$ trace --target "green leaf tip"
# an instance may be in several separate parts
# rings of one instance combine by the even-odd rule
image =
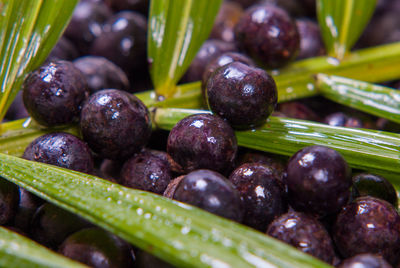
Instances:
[[[341,60],[350,50],[362,33],[372,15],[376,5],[376,0],[326,0],[317,0],[317,11],[318,19],[325,44],[327,48],[328,54]]]
[[[205,1],[191,0],[152,0],[150,6],[148,46],[148,56],[150,64],[150,72],[157,94],[168,98],[174,95],[176,91],[176,84],[189,66],[203,42],[207,39],[212,28],[214,20],[221,4],[222,0]]]
[[[39,66],[45,59],[61,35],[71,15],[78,0],[0,0],[0,67],[0,120],[4,117],[5,113],[20,89],[26,74]]]

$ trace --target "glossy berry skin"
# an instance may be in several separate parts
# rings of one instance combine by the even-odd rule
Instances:
[[[83,75],[71,62],[63,61],[58,61],[44,65],[29,75],[25,80],[23,86],[23,99],[25,107],[31,116],[39,123],[45,126],[53,126],[67,124],[77,120],[81,109],[81,105],[88,95],[87,84]]]
[[[351,182],[351,172],[349,166],[340,154],[334,150],[327,147],[315,146],[305,147],[290,158],[287,168],[287,181],[289,201],[292,206],[297,210],[314,214],[319,216],[323,216],[335,213],[346,203],[349,197]]]
[[[203,74],[202,81],[202,90],[204,95],[205,93],[205,89],[209,78],[215,70],[227,64],[237,61],[252,67],[255,67],[255,62],[254,64],[253,60],[246,56],[246,55],[235,52],[226,52],[209,62],[206,67]]]
[[[235,44],[226,42],[219,40],[212,40],[214,39],[205,41],[199,50],[188,69],[184,76],[183,80],[186,82],[192,82],[201,80],[206,67],[209,63],[217,57],[224,53],[228,52],[232,52],[236,50]]]
[[[225,177],[218,173],[210,170],[200,169],[187,174],[180,182],[175,191],[173,198],[179,201],[193,205],[220,216],[239,222],[241,222],[243,217],[243,208],[239,193],[235,188],[230,181],[228,181]]]
[[[222,3],[214,23],[210,36],[211,39],[218,39],[227,42],[234,42],[235,37],[234,34],[234,28],[243,12],[242,8],[239,4],[232,2],[228,2],[226,1]]]
[[[86,221],[78,216],[61,208],[56,206],[49,203],[45,203],[37,209],[32,219],[30,227],[30,234],[33,239],[42,244],[53,249],[55,249],[64,241],[66,237],[84,228],[91,227],[91,224]]]
[[[296,22],[297,27],[300,37],[300,49],[298,54],[297,59],[302,59],[319,56],[324,55],[325,51],[324,44],[321,36],[320,29],[317,23],[311,20],[305,19],[297,19]]]
[[[95,227],[81,230],[72,234],[63,242],[58,251],[62,254],[67,257],[85,264],[91,267],[108,268],[121,267],[132,267],[133,263],[133,253],[130,245],[118,237],[99,228]]]
[[[228,171],[233,166],[237,151],[237,141],[233,129],[223,120],[219,117],[211,114],[196,114],[186,117],[177,123],[169,133],[167,145],[167,152],[171,157],[181,168],[186,173],[198,169],[211,169],[223,173]]]
[[[372,174],[365,173],[361,173],[353,177],[352,182],[353,180],[353,185],[351,194],[351,198],[355,199],[361,196],[371,196],[382,199],[390,203],[397,208],[398,202],[397,194],[392,184],[384,178],[380,176]]]
[[[211,111],[225,119],[235,128],[245,129],[257,126],[263,124],[274,109],[277,103],[277,91],[275,82],[271,76],[261,69],[248,66],[239,62],[233,62],[218,69],[212,74],[208,80],[206,90],[206,96],[208,105]]]
[[[32,141],[24,151],[23,158],[29,160],[53,165],[90,174],[93,170],[94,164],[90,150],[87,144],[75,136],[71,134],[59,132],[46,134]]]
[[[121,177],[119,181],[122,185],[133,188],[151,192],[159,194],[163,194],[164,191],[168,185],[172,177],[170,166],[166,158],[159,157],[158,155],[153,153],[149,149],[134,156],[126,161],[121,170]]]
[[[286,11],[274,5],[265,4],[251,7],[245,11],[235,28],[235,36],[238,47],[249,55],[261,65],[269,69],[282,67],[296,58],[300,45],[300,38],[295,24]]]
[[[91,94],[100,90],[105,89],[118,89],[126,91],[129,91],[130,87],[128,78],[122,69],[110,61],[103,57],[91,56],[85,56],[77,59],[73,62],[74,66],[80,70],[86,78],[87,83]]]
[[[73,13],[71,20],[66,29],[64,35],[69,39],[75,44],[82,55],[87,54],[90,46],[93,42],[102,32],[102,27],[104,22],[112,15],[112,11],[103,3],[97,3],[86,1],[80,1],[77,5]]]
[[[335,258],[335,254],[332,240],[328,233],[320,222],[314,218],[301,212],[295,212],[293,211],[282,215],[273,221],[268,227],[267,234],[289,244],[306,253],[332,264]]]
[[[12,183],[1,177],[0,178],[0,225],[11,224],[14,219],[18,206],[19,201],[19,197],[18,186]]]
[[[340,253],[345,257],[350,257],[360,253],[373,253],[381,255],[390,263],[394,265],[399,259],[398,253],[400,249],[400,216],[394,207],[389,203],[383,200],[372,197],[360,197],[344,207],[338,215],[333,230],[333,238]]]
[[[287,211],[287,200],[279,181],[272,169],[265,165],[257,163],[248,163],[240,166],[233,171],[229,178],[239,192],[244,206],[245,213],[243,223],[260,231],[265,232],[269,223],[275,218]]]
[[[343,260],[338,267],[339,268],[392,268],[392,266],[384,259],[381,256],[373,254],[365,253],[363,254],[359,254],[347,259]]]
[[[116,160],[124,160],[140,150],[145,145],[149,138],[151,133],[151,121],[149,112],[144,104],[136,97],[120,90],[109,89],[99,91],[89,97],[82,109],[80,125],[83,138],[88,144],[91,149],[101,157]]]
[[[104,57],[115,63],[126,72],[128,72],[132,69],[141,69],[146,62],[146,30],[147,24],[144,16],[136,12],[128,11],[124,11],[116,14],[106,21],[103,27],[103,31],[95,40],[90,50],[90,54]]]

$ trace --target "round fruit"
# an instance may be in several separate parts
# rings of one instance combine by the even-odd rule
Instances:
[[[287,180],[289,202],[296,210],[312,213],[321,216],[338,212],[342,206],[346,204],[350,194],[351,178],[350,176],[351,172],[349,166],[340,154],[334,150],[323,146],[311,146],[302,149],[292,156],[288,163],[287,170]]]
[[[280,68],[296,58],[300,45],[300,39],[296,25],[285,10],[273,5],[265,4],[251,7],[245,11],[235,28],[235,37],[239,48],[243,50],[261,65],[267,68]]]
[[[186,175],[179,183],[174,193],[173,198],[179,201],[193,205],[220,216],[239,222],[241,222],[243,217],[243,209],[241,200],[238,192],[230,181],[228,181],[225,177],[218,173],[210,170],[203,170],[194,171]]]
[[[70,123],[78,119],[82,103],[88,95],[88,91],[86,81],[83,75],[71,62],[63,61],[58,61],[44,65],[32,73],[25,79],[23,87],[23,98],[25,107],[31,116],[39,123],[46,126],[52,126]]]
[[[219,68],[212,74],[208,80],[206,90],[206,97],[208,105],[211,111],[225,119],[235,128],[251,128],[263,124],[274,109],[277,103],[277,91],[275,82],[271,76],[261,69],[248,66],[239,62],[233,62]]]
[[[217,116],[210,114],[195,114],[187,117],[178,122],[170,132],[167,144],[167,152],[180,168],[186,173],[197,169],[209,169],[224,173],[230,170],[233,166],[237,151],[237,141],[233,129],[223,120]]]
[[[333,237],[339,251],[345,257],[350,257],[360,253],[375,253],[381,255],[390,263],[394,265],[399,260],[400,240],[400,216],[394,207],[389,203],[383,200],[372,197],[361,197],[344,207],[337,217],[333,231]]]
[[[119,160],[124,160],[140,150],[145,145],[149,138],[151,133],[151,121],[149,113],[146,107],[138,98],[123,91],[112,89],[99,91],[89,97],[82,109],[80,125],[83,137],[93,151],[104,158]]]

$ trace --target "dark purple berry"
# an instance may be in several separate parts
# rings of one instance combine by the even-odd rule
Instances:
[[[300,39],[296,25],[285,10],[273,5],[268,5],[264,4],[251,7],[245,11],[235,28],[235,37],[239,48],[243,50],[261,65],[267,68],[278,68],[283,66],[295,59],[298,53],[300,45]]]
[[[5,179],[0,177],[0,225],[4,225],[7,224],[12,223],[16,214],[17,208],[18,208],[19,198],[18,186],[10,182]]]
[[[311,109],[306,105],[297,101],[293,101],[291,102],[287,102],[279,104],[278,109],[279,112],[283,113],[286,117],[292,118],[303,119],[301,120],[319,121],[320,117]]]
[[[218,40],[206,40],[203,44],[193,60],[186,73],[183,79],[186,82],[190,82],[202,80],[202,77],[206,67],[209,63],[217,57],[224,53],[228,52],[232,52],[236,50],[234,44]]]
[[[115,63],[127,73],[133,69],[137,70],[146,66],[146,31],[147,23],[145,17],[139,13],[128,11],[123,11],[112,16],[103,26],[103,31],[96,39],[93,43],[90,54],[104,57]]]
[[[87,54],[90,46],[93,42],[102,32],[102,26],[105,21],[112,15],[112,11],[103,3],[95,3],[87,1],[80,1],[77,5],[74,11],[70,22],[67,27],[65,31],[65,36],[71,40],[75,44],[82,55]]]
[[[398,202],[397,193],[392,184],[384,178],[380,176],[366,173],[362,173],[353,177],[352,182],[353,180],[353,185],[351,195],[352,199],[355,199],[361,196],[371,196],[382,199],[390,203],[397,208]]]
[[[311,213],[319,216],[323,216],[337,212],[347,202],[350,193],[351,179],[351,171],[347,163],[339,153],[332,149],[322,146],[311,146],[302,149],[290,158],[287,168],[287,182],[289,201],[292,206],[297,210]]]
[[[71,62],[63,61],[58,61],[43,66],[29,75],[24,82],[23,89],[23,96],[24,104],[30,115],[39,123],[46,126],[52,126],[70,123],[78,119],[82,103],[88,95],[87,83],[83,75]]]
[[[75,232],[84,228],[91,227],[91,224],[86,221],[78,216],[70,212],[49,203],[46,203],[39,207],[33,217],[30,228],[30,233],[33,239],[42,244],[53,249],[55,249],[64,241],[66,237]]]
[[[198,169],[211,169],[223,173],[229,171],[232,167],[234,163],[237,151],[237,141],[233,129],[223,120],[217,116],[209,114],[195,114],[187,117],[178,122],[169,134],[167,146],[167,152],[171,157],[186,173]]]
[[[382,257],[378,255],[365,253],[366,254],[359,254],[347,259],[343,260],[338,267],[339,268],[392,268],[392,266],[385,260]]]
[[[63,242],[58,251],[62,254],[67,257],[85,264],[91,267],[97,268],[109,268],[124,267],[128,268],[133,266],[133,252],[131,246],[121,239],[114,235],[96,227],[81,230],[71,235]]]
[[[65,37],[61,37],[55,46],[50,53],[46,61],[47,62],[52,62],[60,60],[64,60],[71,61],[78,57],[79,53],[77,49],[74,44]]]
[[[18,228],[28,233],[33,216],[36,211],[44,202],[44,200],[31,193],[23,188],[19,187],[19,201],[17,210],[14,221],[14,225]]]
[[[156,154],[149,150],[145,150],[147,151],[142,152],[127,160],[123,166],[121,172],[121,177],[119,181],[122,185],[133,188],[153,192],[158,194],[162,194],[168,185],[172,177],[170,166],[166,157],[160,157]]]
[[[323,43],[319,27],[317,23],[311,20],[305,19],[297,19],[296,23],[300,37],[300,50],[297,59],[302,59],[319,56],[324,55],[325,51],[324,43]]]
[[[87,83],[91,94],[98,91],[102,89],[118,89],[126,91],[130,91],[130,86],[128,78],[124,72],[116,65],[110,61],[105,58],[101,57],[91,56],[86,56],[78,59],[74,61],[75,67],[79,69],[83,73],[86,78]]]
[[[58,132],[43,135],[32,141],[24,151],[23,158],[28,160],[40,162],[57,166],[86,173],[92,173],[94,164],[90,150],[86,143],[73,135],[66,133]]]
[[[123,165],[123,162],[111,160],[109,159],[104,159],[101,164],[99,170],[100,174],[100,178],[101,177],[108,180],[113,182],[117,182],[119,180],[120,174],[121,169]]]
[[[227,42],[234,42],[235,37],[234,34],[234,28],[243,12],[242,8],[239,4],[232,2],[227,2],[227,1],[222,3],[222,4],[215,20],[210,36],[211,39],[218,39]]]
[[[363,122],[359,119],[354,117],[350,117],[345,114],[341,112],[337,112],[327,116],[324,120],[324,124],[325,123],[332,126],[339,126],[346,127],[359,128],[363,127]]]
[[[241,164],[250,163],[257,163],[262,164],[269,167],[272,171],[274,175],[279,181],[283,189],[287,188],[286,187],[286,181],[285,183],[286,175],[286,161],[283,160],[274,155],[271,155],[263,152],[253,151],[248,151],[241,156],[240,159],[239,163]]]
[[[372,197],[360,197],[351,203],[345,206],[339,214],[335,223],[333,231],[333,237],[339,251],[345,257],[350,257],[360,253],[374,253],[383,256],[389,263],[394,264],[399,260],[400,242],[400,217],[397,211],[391,204],[383,200]]]
[[[210,170],[201,169],[192,172],[186,175],[180,182],[175,191],[173,198],[179,201],[193,205],[220,216],[239,222],[241,222],[243,217],[243,209],[241,200],[238,192],[230,181],[228,181],[225,177],[218,173]]]
[[[202,79],[202,90],[204,95],[205,93],[205,89],[209,78],[215,70],[227,64],[237,61],[250,66],[255,67],[255,63],[248,57],[242,54],[235,52],[228,52],[219,56],[213,60],[208,64],[207,65],[204,71]]]
[[[260,231],[265,232],[269,223],[277,217],[287,211],[287,200],[279,181],[274,172],[271,168],[265,165],[257,163],[248,163],[240,166],[233,171],[229,178],[240,194],[244,207],[245,214],[244,215],[243,223]]]
[[[274,109],[277,103],[277,90],[275,82],[269,74],[261,69],[248,66],[239,62],[232,62],[216,70],[209,78],[206,89],[206,96],[208,105],[211,111],[225,119],[235,128],[251,128],[263,124]]]
[[[145,145],[149,138],[151,133],[151,121],[149,112],[144,104],[136,97],[120,90],[109,89],[99,91],[89,97],[82,109],[80,125],[83,137],[91,149],[102,157],[115,160],[124,160],[140,150]]]
[[[312,217],[303,213],[293,211],[283,215],[273,221],[268,227],[267,234],[282,241],[295,247],[299,250],[332,264],[335,259],[335,254],[332,240],[325,228],[319,221]]]

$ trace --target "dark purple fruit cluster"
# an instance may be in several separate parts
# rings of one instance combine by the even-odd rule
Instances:
[[[396,189],[384,177],[369,173],[353,174],[344,158],[335,150],[319,145],[302,148],[289,159],[239,147],[234,129],[246,130],[256,128],[267,122],[270,114],[322,122],[337,127],[353,127],[388,128],[392,126],[319,98],[278,104],[278,91],[270,69],[282,67],[294,60],[317,56],[325,54],[316,20],[313,0],[240,0],[223,2],[209,39],[204,43],[181,81],[201,81],[204,102],[211,112],[206,111],[182,119],[169,132],[152,129],[151,114],[145,105],[131,93],[151,88],[146,57],[147,15],[149,0],[82,0],[77,6],[69,26],[43,66],[29,75],[24,84],[22,97],[12,107],[6,117],[11,120],[28,114],[20,108],[22,99],[31,117],[41,125],[53,127],[74,123],[79,123],[79,137],[69,133],[55,132],[38,137],[25,150],[23,158],[98,176],[124,186],[165,196],[248,226],[291,245],[302,251],[330,264],[342,267],[390,267],[400,264],[400,217],[396,209],[398,205]],[[0,180],[0,224],[5,225],[68,257],[94,267],[173,267],[147,253],[139,250],[117,237],[5,180]],[[381,7],[380,14],[386,14]]]

